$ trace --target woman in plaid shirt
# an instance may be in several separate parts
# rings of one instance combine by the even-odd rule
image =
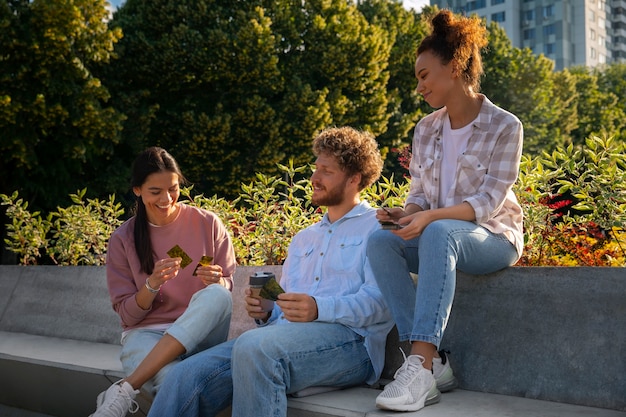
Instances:
[[[431,21],[432,33],[423,40],[418,48],[415,71],[418,82],[417,90],[436,111],[419,121],[415,129],[410,167],[411,187],[404,208],[382,209],[377,212],[378,221],[397,223],[398,230],[378,230],[369,239],[367,253],[372,270],[395,320],[401,339],[411,341],[411,351],[393,380],[375,400],[379,408],[401,411],[415,411],[439,401],[440,397],[432,372],[432,362],[439,360],[437,351],[448,320],[454,296],[457,268],[469,274],[490,273],[512,265],[520,258],[523,245],[522,211],[512,190],[517,178],[522,150],[523,128],[517,117],[491,103],[479,90],[479,80],[483,72],[480,51],[488,43],[486,29],[478,17],[462,17],[442,9]],[[415,285],[409,272],[418,274],[419,286]]]

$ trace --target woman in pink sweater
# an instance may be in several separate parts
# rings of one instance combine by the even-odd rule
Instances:
[[[133,166],[131,185],[136,198],[135,215],[119,227],[110,238],[107,254],[107,281],[113,308],[119,314],[123,330],[121,360],[127,377],[117,382],[97,397],[97,409],[92,416],[124,416],[139,409],[134,399],[142,386],[150,394],[155,395],[166,373],[174,363],[227,339],[232,309],[231,291],[233,284],[232,278],[236,265],[234,250],[226,228],[213,212],[178,203],[180,186],[185,180],[174,158],[164,149],[152,146],[138,155]],[[201,259],[206,264],[211,257],[210,265],[199,265]],[[171,251],[177,245],[183,252]]]

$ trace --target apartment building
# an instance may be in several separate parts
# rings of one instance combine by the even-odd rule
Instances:
[[[430,0],[430,5],[436,5],[440,8],[447,8],[457,13],[476,14],[484,18],[489,22],[496,22],[502,26],[515,47],[527,47],[537,54],[543,54],[555,62],[555,71],[576,65],[595,66],[613,62],[626,62],[626,0]]]

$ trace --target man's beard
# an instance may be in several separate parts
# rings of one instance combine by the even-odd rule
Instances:
[[[326,207],[339,205],[343,202],[344,198],[343,191],[347,183],[347,178],[343,183],[338,185],[331,189],[325,189],[325,194],[322,196],[317,198],[313,197],[311,201],[314,206],[326,206]]]

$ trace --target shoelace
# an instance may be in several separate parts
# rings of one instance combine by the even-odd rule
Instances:
[[[130,402],[130,405],[128,411],[132,413],[136,413],[139,409],[138,403],[133,399],[130,396],[121,386],[118,386],[118,390],[120,395]],[[107,398],[107,401],[103,405],[104,408],[109,409],[116,409],[116,411],[123,411],[125,414],[127,410],[119,410],[120,405],[119,402],[115,401],[116,397],[111,398]]]
[[[399,348],[403,356],[404,361],[401,367],[396,371],[394,375],[394,379],[403,385],[407,385],[410,384],[413,378],[414,374],[418,373],[419,369],[417,366],[412,364],[407,358],[403,350]],[[415,355],[420,357],[423,362],[424,358],[419,355]]]

